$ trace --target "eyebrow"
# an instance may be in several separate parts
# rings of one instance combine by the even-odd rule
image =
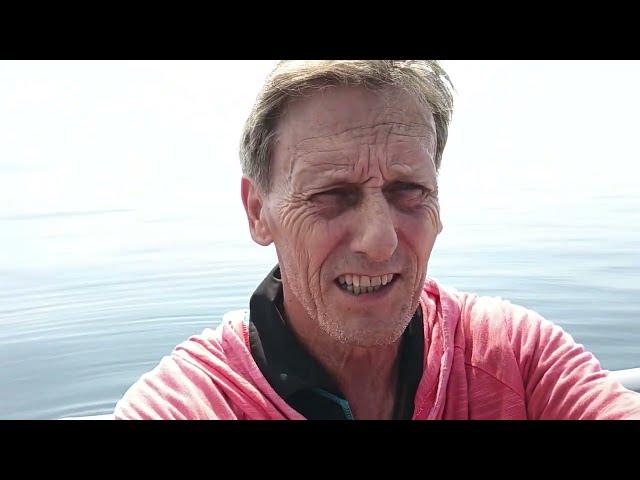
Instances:
[[[360,180],[358,172],[354,171],[358,165],[354,160],[353,156],[358,154],[356,149],[346,149],[342,147],[317,150],[298,151],[294,152],[294,159],[288,175],[298,177],[296,182],[300,188],[306,187],[315,189],[324,188],[335,185],[345,185],[362,184],[368,180]],[[437,188],[437,173],[434,166],[423,165],[419,162],[415,164],[408,164],[404,161],[397,159],[388,163],[388,172],[392,178],[385,181],[385,185],[392,182],[416,183],[432,189]],[[391,157],[402,156],[404,152],[397,152]],[[311,157],[311,161],[305,161],[305,157]]]
[[[427,179],[403,176],[399,176],[388,180],[385,180],[381,188],[384,189],[395,184],[418,185],[432,191],[438,191],[438,186],[437,179]],[[325,181],[313,186],[314,189],[326,189],[349,188],[347,189],[359,188],[372,177],[362,181],[345,178],[342,176],[331,178],[329,178]]]

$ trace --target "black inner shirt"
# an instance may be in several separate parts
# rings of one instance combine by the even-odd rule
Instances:
[[[348,403],[332,378],[300,343],[286,325],[283,314],[283,290],[279,266],[277,264],[255,291],[250,300],[250,313],[249,336],[251,353],[261,372],[279,396],[306,418],[315,420],[354,419]],[[419,306],[402,337],[399,353],[399,378],[394,409],[394,419],[410,420],[413,414],[415,393],[422,374],[424,340],[422,312]]]

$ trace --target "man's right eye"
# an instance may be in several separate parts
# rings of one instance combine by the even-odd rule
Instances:
[[[346,189],[342,188],[335,188],[337,189],[333,189],[322,192],[318,195],[325,195],[340,196],[344,196],[348,193]]]
[[[313,199],[325,203],[331,203],[340,206],[352,206],[357,204],[359,196],[358,197],[358,192],[352,189],[344,188],[336,188],[318,193],[313,196]]]

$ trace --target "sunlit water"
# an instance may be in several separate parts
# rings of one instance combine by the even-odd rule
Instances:
[[[155,366],[177,343],[207,327],[216,327],[225,311],[246,307],[251,293],[276,260],[274,251],[251,243],[243,223],[213,226],[209,216],[167,215],[123,209],[97,211],[6,216],[0,219],[0,228],[4,236],[5,255],[0,277],[0,419],[41,419],[108,413],[128,387],[142,374]],[[498,204],[473,208],[442,205],[445,228],[437,243],[428,269],[431,276],[460,290],[500,296],[533,309],[565,328],[578,341],[596,354],[605,369],[640,367],[640,275],[637,267],[640,263],[640,196],[634,194],[589,196],[571,200],[533,190],[518,205]],[[100,255],[90,249],[97,244]],[[38,251],[46,244],[47,252]]]

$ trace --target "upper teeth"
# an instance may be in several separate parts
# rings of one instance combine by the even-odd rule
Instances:
[[[369,277],[371,276],[361,275],[348,274],[339,276],[339,283],[343,284],[352,285],[356,287],[372,287],[376,286],[385,285],[390,282],[393,278],[394,274],[386,274],[381,276]]]

